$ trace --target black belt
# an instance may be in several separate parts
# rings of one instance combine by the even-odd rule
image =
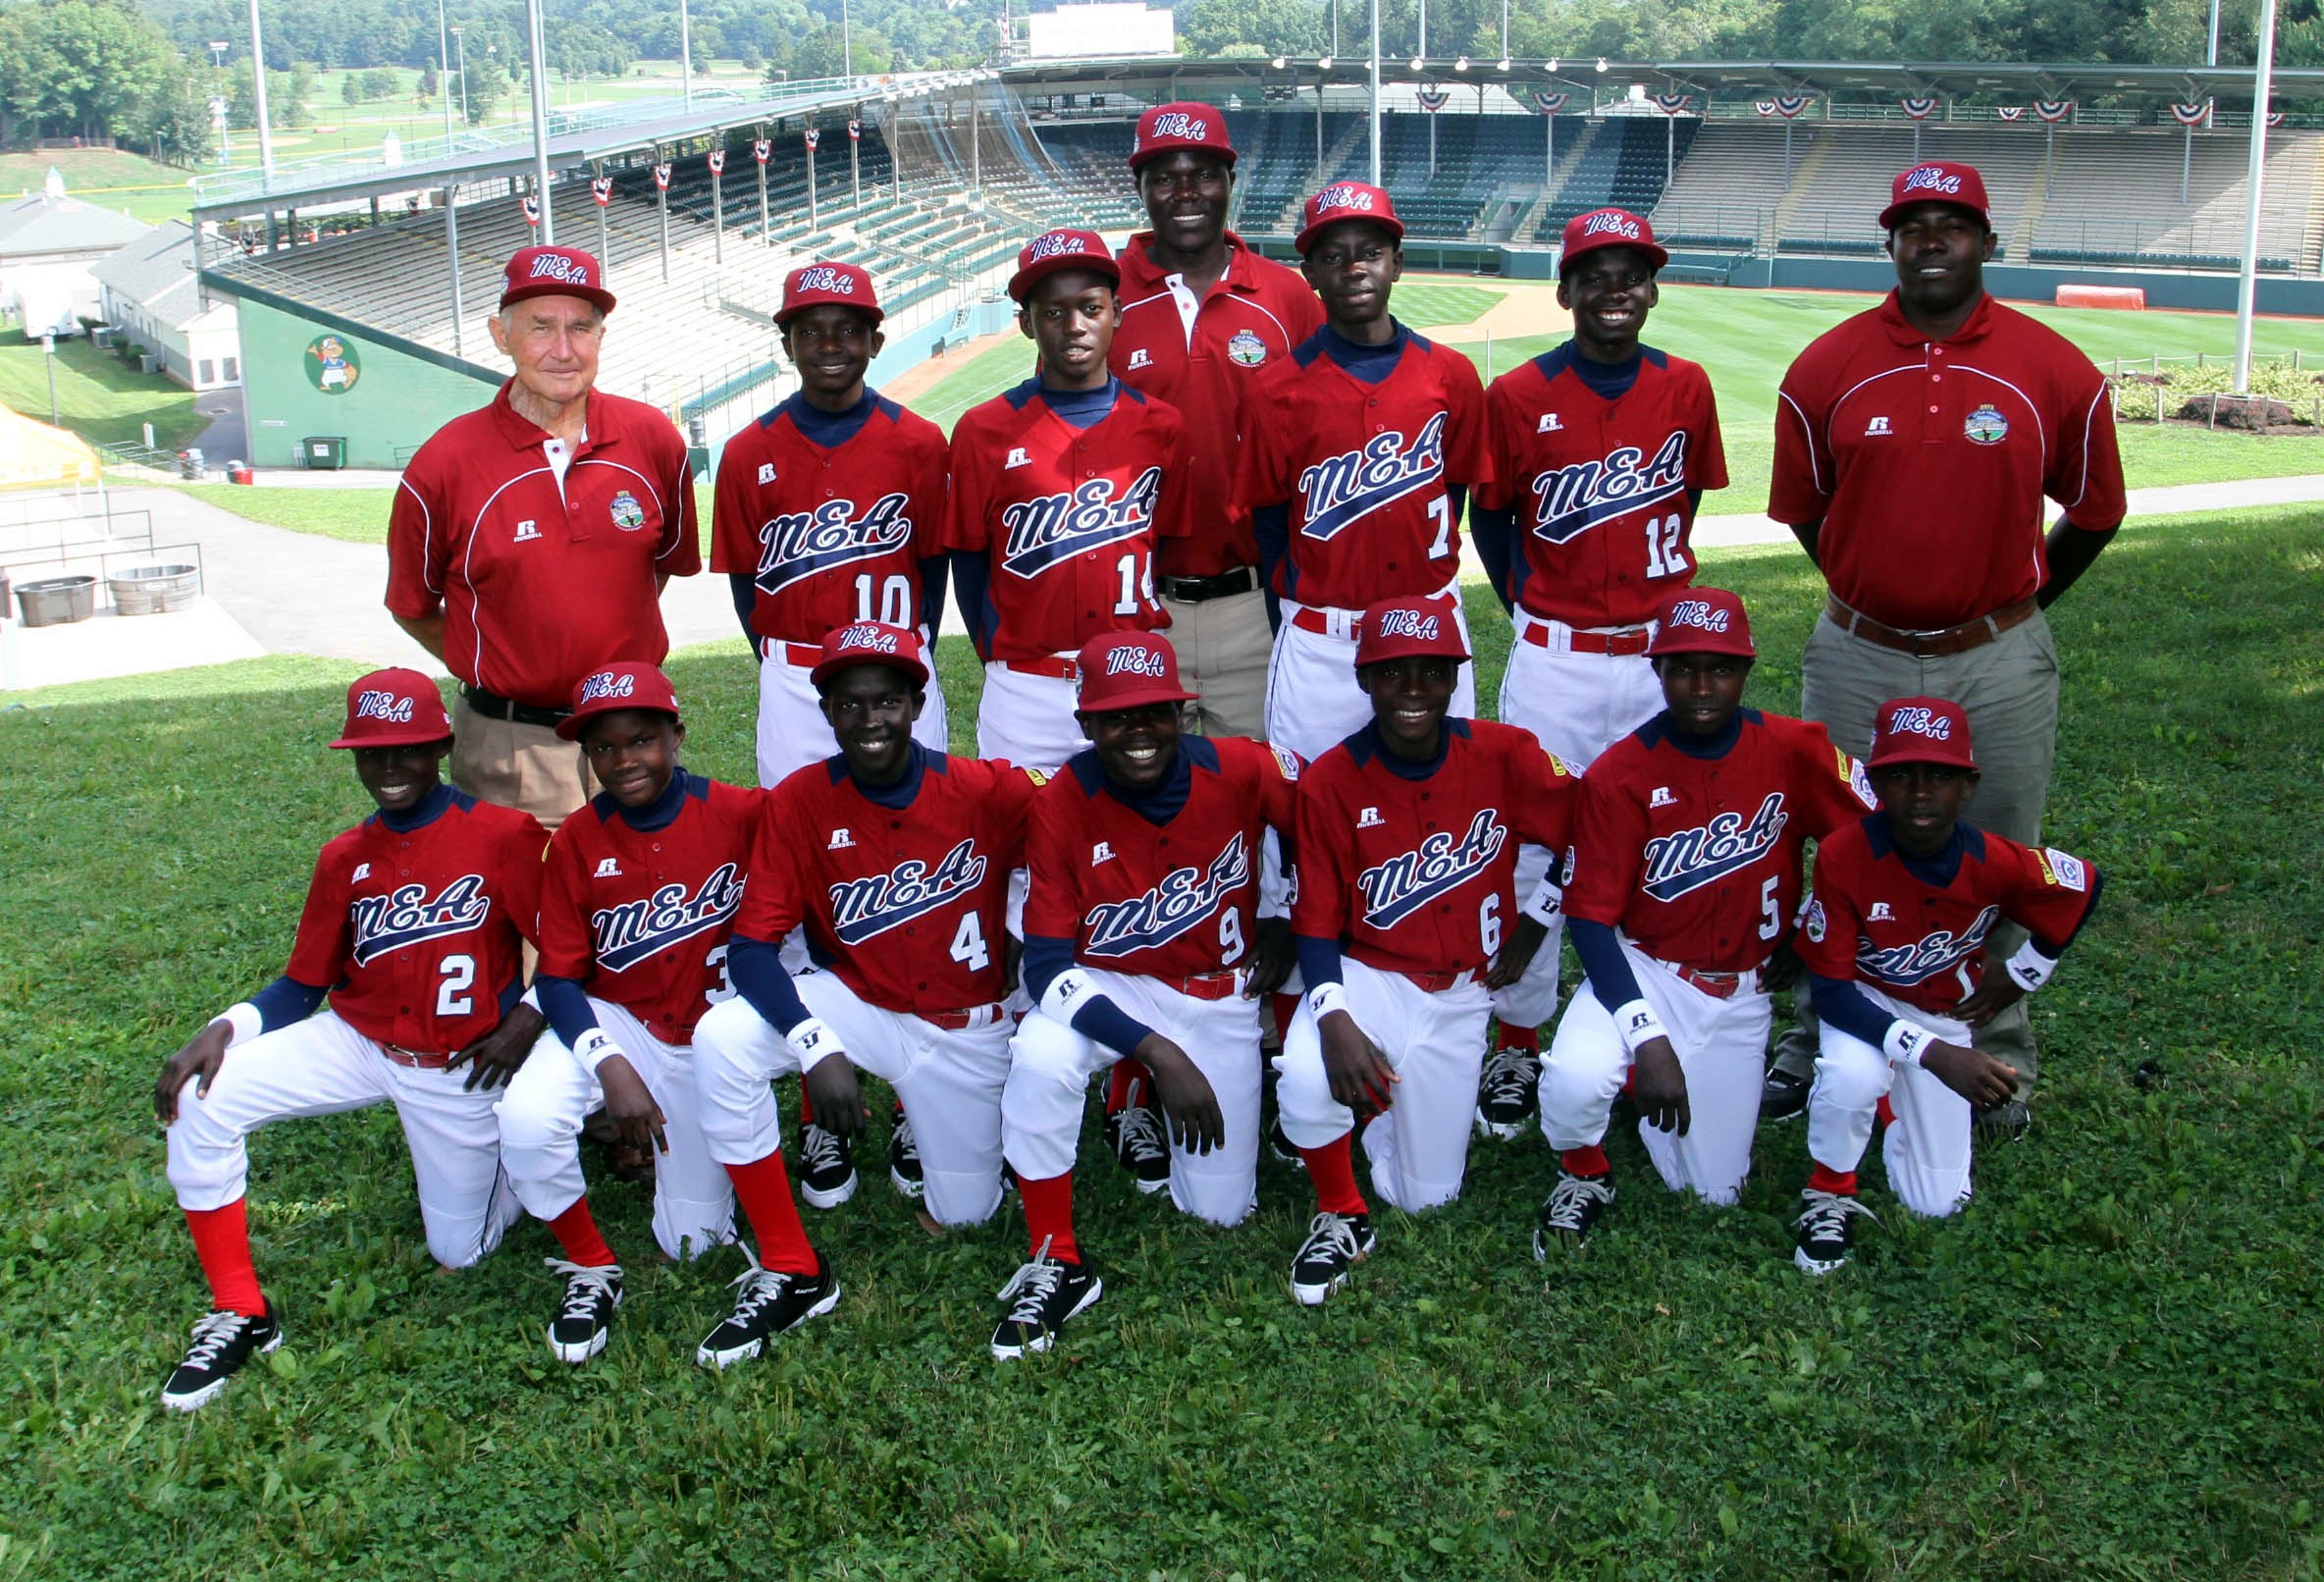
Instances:
[[[506,698],[476,685],[464,684],[459,693],[472,711],[483,716],[535,727],[554,728],[570,715],[571,710],[538,707]]]
[[[1258,591],[1259,578],[1257,568],[1245,566],[1205,577],[1159,576],[1156,582],[1163,597],[1181,603],[1197,603]]]

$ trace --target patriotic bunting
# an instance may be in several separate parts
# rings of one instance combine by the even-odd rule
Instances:
[[[669,162],[659,162],[652,169],[657,189],[666,190],[670,185],[672,168]]]
[[[520,200],[521,211],[528,226],[538,227],[541,222],[540,204],[538,198],[528,195]]]
[[[592,180],[590,185],[592,196],[600,207],[605,207],[610,204],[613,193],[613,180],[609,177],[599,177]]]
[[[1996,108],[1996,114],[1999,119],[2005,122],[2016,122],[2022,119],[2026,109],[2022,106],[2005,106]]]
[[[1656,94],[1650,96],[1653,103],[1667,116],[1674,117],[1686,111],[1691,103],[1691,94]]]
[[[805,131],[804,137],[805,145],[809,152],[813,153],[818,147],[819,143],[819,129],[810,128]]]
[[[713,149],[708,156],[709,168],[713,176],[722,175],[726,160],[725,149]]]
[[[1433,114],[1440,112],[1449,101],[1450,91],[1442,86],[1421,86],[1416,89],[1416,96],[1423,111]]]
[[[1553,116],[1562,110],[1568,101],[1569,95],[1563,91],[1553,92],[1535,88],[1532,96],[1535,104],[1542,114]]]
[[[2034,109],[2042,122],[2054,124],[2067,120],[2073,109],[2073,101],[2062,100],[2058,101],[2034,101]]]
[[[1908,96],[1900,99],[1900,104],[1908,118],[1915,121],[1926,120],[1936,112],[1941,102],[1934,96]]]
[[[765,165],[770,161],[772,145],[771,139],[762,137],[755,139],[752,146],[755,160],[761,165]]]

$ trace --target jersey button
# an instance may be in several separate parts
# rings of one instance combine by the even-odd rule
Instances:
[[[1928,408],[1928,412],[1932,415],[1936,414],[1939,410],[1937,405],[1931,404]]]

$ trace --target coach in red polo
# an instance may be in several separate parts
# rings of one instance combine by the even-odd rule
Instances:
[[[577,681],[592,668],[616,660],[659,663],[669,647],[658,597],[667,578],[700,570],[695,501],[684,443],[668,419],[652,405],[593,391],[607,317],[615,304],[594,256],[574,247],[532,246],[508,262],[491,337],[515,369],[490,405],[446,424],[411,459],[396,494],[390,524],[387,608],[461,683],[452,713],[451,779],[479,799],[521,809],[553,827],[592,793],[581,750],[555,734]]]
[[[1323,323],[1319,302],[1296,271],[1259,256],[1226,228],[1236,159],[1222,112],[1202,103],[1167,103],[1148,109],[1138,121],[1130,164],[1152,229],[1130,237],[1119,254],[1121,317],[1109,359],[1114,375],[1177,407],[1187,422],[1187,457],[1203,509],[1194,537],[1162,541],[1156,576],[1186,686],[1199,696],[1193,719],[1203,734],[1261,737],[1272,632],[1258,571],[1258,549],[1247,514],[1230,506],[1244,406],[1260,370],[1310,336]]]
[[[2088,567],[2122,523],[2127,502],[2105,377],[2064,337],[1984,293],[1981,270],[1995,248],[1982,181],[1974,167],[1937,160],[1899,174],[1880,221],[1899,285],[1887,299],[1822,336],[1798,356],[1781,386],[1769,515],[1790,525],[1827,581],[1826,606],[1805,650],[1803,712],[1852,755],[1870,751],[1878,703],[1893,696],[1943,696],[1966,707],[1983,774],[1970,816],[1979,826],[2036,848],[2056,746],[2060,668],[2044,610]],[[2018,1130],[2037,1058],[2022,1006],[1990,1027],[1978,1045],[2021,1073],[2020,1097],[1994,1119]],[[1766,1108],[1778,1114],[1804,1099],[1815,1046],[1790,1038],[1770,1079]],[[2045,496],[2063,510],[2044,536]],[[2013,943],[1998,930],[1986,947],[2006,955]]]

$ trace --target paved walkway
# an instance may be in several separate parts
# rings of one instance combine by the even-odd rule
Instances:
[[[27,629],[11,617],[0,629],[0,688],[15,689],[217,663],[266,654],[318,655],[375,664],[408,663],[442,675],[443,669],[396,626],[380,602],[386,579],[385,548],[296,533],[253,522],[173,489],[132,488],[111,491],[115,509],[151,511],[156,543],[200,543],[207,596],[184,613],[127,618],[104,616],[73,626]],[[2131,518],[2324,501],[2324,474],[2138,490],[2130,492]],[[740,636],[724,577],[706,575],[673,581],[662,600],[673,648],[723,640],[739,644]],[[1708,515],[1697,522],[1693,541],[1705,550],[1789,543],[1790,531],[1761,514]],[[264,485],[321,487],[387,487],[393,473],[262,473]]]

